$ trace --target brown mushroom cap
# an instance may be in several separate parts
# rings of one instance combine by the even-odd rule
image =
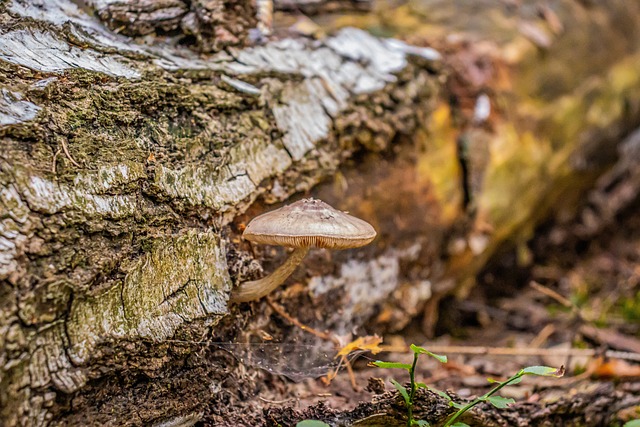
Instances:
[[[303,199],[292,204],[256,217],[248,224],[242,236],[250,241],[262,244],[287,246],[292,247],[314,247],[334,249],[344,249],[360,247],[369,243],[375,238],[377,233],[370,224],[362,220],[335,209],[321,200],[313,199]]]

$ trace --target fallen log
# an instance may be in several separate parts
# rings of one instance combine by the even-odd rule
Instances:
[[[517,26],[503,25],[497,33],[472,25],[457,39],[442,36],[461,29],[445,19],[434,34],[415,34],[410,45],[347,27],[322,40],[299,37],[276,38],[262,45],[222,50],[207,31],[198,33],[208,45],[180,43],[185,34],[162,34],[162,25],[120,35],[113,13],[94,16],[92,6],[63,0],[34,2],[15,0],[0,5],[0,133],[3,145],[0,162],[0,413],[5,425],[145,425],[179,419],[206,420],[226,409],[230,417],[241,394],[263,387],[261,377],[202,340],[232,341],[263,333],[287,342],[299,332],[273,322],[265,302],[229,307],[228,300],[233,285],[258,275],[282,260],[285,252],[250,247],[238,237],[247,219],[300,193],[317,197],[373,223],[381,236],[370,248],[309,258],[291,281],[304,285],[283,290],[287,311],[304,321],[343,335],[362,325],[382,332],[401,328],[428,306],[427,320],[435,318],[438,297],[452,293],[463,295],[473,286],[475,274],[503,243],[526,240],[537,222],[561,208],[571,209],[579,197],[616,159],[616,146],[640,121],[640,77],[634,72],[640,60],[636,47],[638,7],[619,0],[588,8],[577,1],[556,6],[561,29],[527,9],[514,12],[490,1],[482,14],[461,6],[458,13],[474,22],[513,19]],[[239,10],[238,45],[255,20],[251,6]]]

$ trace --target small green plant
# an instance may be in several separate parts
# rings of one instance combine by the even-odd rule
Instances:
[[[637,420],[632,420],[625,423],[623,427],[640,427],[640,420],[636,419]]]
[[[489,379],[490,382],[496,383],[495,387],[488,392],[465,405],[454,402],[446,393],[433,389],[435,393],[448,400],[450,405],[458,410],[447,421],[443,427],[469,427],[467,424],[457,421],[464,413],[480,403],[487,402],[498,408],[505,408],[514,403],[513,399],[495,395],[498,391],[508,385],[512,385],[521,382],[523,377],[529,375],[552,377],[560,377],[564,375],[564,366],[558,369],[545,366],[531,366],[522,369],[517,373],[503,382],[496,381]],[[414,354],[413,363],[409,364],[405,363],[376,361],[370,364],[381,368],[403,369],[409,372],[410,380],[410,386],[409,390],[394,379],[390,380],[403,398],[407,408],[407,427],[416,426],[428,427],[429,423],[424,420],[414,420],[413,415],[413,409],[416,390],[422,388],[429,390],[428,386],[424,383],[415,381],[415,371],[419,355],[426,354],[435,358],[442,363],[447,363],[447,357],[435,354],[421,347],[412,344],[410,347]]]
[[[564,366],[558,369],[545,366],[531,366],[522,369],[517,373],[503,382],[499,382],[491,380],[488,380],[497,384],[494,388],[485,394],[464,405],[453,402],[446,394],[444,396],[449,399],[451,405],[459,410],[445,423],[443,427],[470,427],[466,424],[461,422],[456,422],[463,414],[475,406],[482,402],[486,402],[491,404],[497,408],[505,408],[516,402],[513,399],[495,395],[499,390],[508,385],[518,384],[524,376],[529,375],[552,377],[560,377],[564,375]]]
[[[420,354],[425,354],[435,358],[442,363],[447,363],[447,357],[435,354],[421,347],[411,344],[410,347],[414,355],[412,364],[378,361],[372,362],[372,365],[380,368],[403,369],[409,372],[410,380],[410,388],[409,390],[394,379],[390,379],[391,382],[404,399],[407,410],[407,427],[416,426],[420,426],[425,427],[429,426],[428,422],[421,420],[415,420],[413,417],[413,410],[415,394],[418,388],[428,389],[425,383],[415,381],[415,371],[418,359]]]

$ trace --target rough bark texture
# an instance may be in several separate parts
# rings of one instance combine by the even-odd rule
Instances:
[[[177,42],[201,52],[215,52],[230,46],[241,47],[245,45],[251,28],[255,28],[257,21],[255,2],[241,0],[237,1],[197,0],[193,1],[173,0],[90,0],[86,2],[108,27],[117,32],[130,36],[144,36],[152,34],[172,35]]]
[[[549,213],[554,204],[587,188],[616,157],[616,144],[640,122],[640,85],[637,23],[640,7],[619,0],[589,8],[578,2],[551,2],[565,27],[554,36],[532,10],[503,10],[500,2],[486,2],[486,16],[458,5],[471,24],[461,42],[432,38],[445,54],[441,62],[436,52],[347,28],[324,40],[284,39],[248,48],[200,56],[169,34],[177,24],[172,19],[128,33],[150,37],[137,41],[113,31],[75,2],[12,0],[0,4],[0,137],[0,415],[5,425],[186,425],[202,418],[218,425],[247,391],[260,389],[259,373],[235,362],[223,351],[198,343],[213,337],[218,343],[265,331],[282,340],[293,334],[271,323],[263,302],[230,310],[227,302],[232,283],[259,276],[262,270],[253,255],[276,263],[285,253],[256,248],[255,254],[237,237],[241,222],[269,205],[306,191],[372,222],[381,234],[376,244],[363,250],[313,256],[293,280],[309,285],[284,291],[305,322],[323,315],[321,325],[342,334],[361,325],[380,330],[400,328],[436,294],[468,290],[476,272],[505,239],[526,239],[536,221]],[[240,34],[255,20],[248,5],[237,10]],[[147,10],[126,10],[125,22],[145,22]],[[217,48],[215,34],[200,31],[206,52]],[[115,8],[102,17],[117,27]],[[499,20],[511,14],[517,17],[515,28]],[[445,20],[440,28],[457,29]],[[265,421],[244,419],[248,426]]]
[[[146,423],[163,416],[180,415],[207,400],[207,392],[187,384],[210,372],[225,379],[219,362],[187,373],[181,388],[171,374],[191,355],[163,342],[176,336],[196,341],[228,311],[227,302],[233,275],[241,280],[258,272],[247,251],[234,249],[228,224],[261,194],[272,201],[283,200],[295,192],[304,191],[336,170],[342,160],[363,149],[355,136],[365,131],[384,147],[398,130],[410,131],[435,97],[435,78],[429,70],[410,63],[402,45],[388,43],[356,30],[346,30],[322,43],[291,39],[202,59],[184,48],[155,44],[148,48],[111,32],[70,2],[14,2],[6,3],[0,50],[3,77],[2,232],[1,388],[2,416],[7,425],[80,422]],[[170,384],[182,398],[166,389],[153,398],[118,393],[109,383],[117,372],[133,387],[139,375],[161,376],[150,385],[158,389]],[[358,120],[341,120],[345,111],[358,116]]]

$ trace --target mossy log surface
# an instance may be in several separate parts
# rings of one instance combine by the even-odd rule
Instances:
[[[527,239],[537,221],[560,208],[574,209],[578,197],[616,160],[618,143],[640,123],[639,29],[640,7],[621,0],[588,7],[579,2],[551,2],[557,22],[526,8],[514,12],[497,1],[485,1],[485,8],[443,4],[438,16],[416,2],[383,15],[391,28],[419,10],[434,18],[428,32],[415,31],[410,41],[416,45],[432,44],[443,54],[348,27],[320,40],[298,37],[277,38],[265,44],[208,54],[218,46],[192,49],[168,35],[134,39],[111,29],[91,13],[105,2],[7,0],[0,4],[0,417],[4,425],[185,425],[203,419],[216,425],[241,425],[225,408],[237,404],[248,390],[259,391],[261,377],[223,352],[198,344],[202,339],[230,340],[258,330],[286,340],[291,332],[269,321],[270,311],[264,302],[231,307],[227,303],[232,284],[262,274],[256,259],[265,260],[265,269],[283,259],[285,252],[250,247],[238,238],[242,223],[267,207],[303,192],[373,222],[381,237],[362,250],[310,256],[294,278],[300,284],[284,291],[292,313],[305,321],[322,318],[321,327],[343,333],[361,325],[381,332],[402,327],[437,295],[469,290],[475,274],[502,243]],[[238,34],[254,23],[252,6],[238,7]],[[245,413],[247,426],[264,422]],[[445,10],[457,10],[455,20]]]

